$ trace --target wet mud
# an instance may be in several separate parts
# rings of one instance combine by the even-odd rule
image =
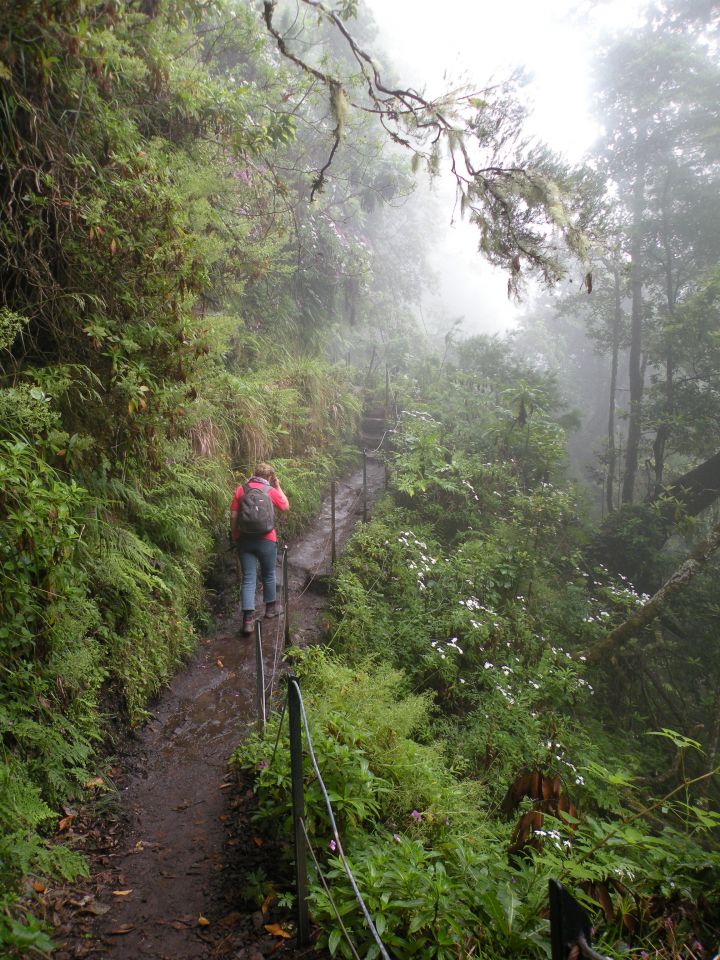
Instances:
[[[227,865],[228,854],[243,859],[269,856],[236,837],[228,842],[234,820],[247,820],[239,806],[253,803],[248,788],[241,795],[225,771],[228,757],[256,717],[256,679],[254,637],[242,638],[233,553],[220,559],[218,610],[214,628],[202,640],[195,655],[154,705],[152,717],[115,769],[120,811],[113,827],[94,824],[93,876],[82,891],[73,895],[77,910],[55,955],[58,960],[74,957],[115,960],[181,960],[227,956],[250,960],[292,949],[292,941],[272,939],[264,931],[264,917],[239,908],[241,891],[228,890],[228,877],[242,875],[243,864]],[[326,493],[320,515],[305,533],[287,546],[291,639],[302,646],[315,641],[321,632],[317,617],[326,602],[325,579],[330,572],[330,494]],[[336,537],[339,548],[363,515],[362,472],[361,468],[336,487]],[[282,617],[262,621],[266,682],[278,688],[283,668],[284,626]],[[384,465],[368,458],[368,502],[377,498],[384,486]]]

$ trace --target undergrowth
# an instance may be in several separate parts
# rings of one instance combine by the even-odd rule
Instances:
[[[126,459],[116,468],[106,461],[100,473],[86,473],[83,487],[52,463],[52,449],[31,440],[32,419],[24,424],[26,433],[0,442],[0,486],[2,490],[0,526],[2,672],[0,676],[0,734],[5,762],[0,787],[0,870],[7,909],[22,892],[33,897],[31,880],[45,876],[70,878],[86,872],[83,859],[54,840],[60,803],[83,799],[104,734],[103,705],[111,699],[131,725],[143,722],[147,704],[192,650],[205,615],[203,581],[217,539],[225,536],[229,500],[232,490],[231,455],[245,464],[239,472],[247,476],[255,453],[228,396],[222,411],[228,439],[199,457],[190,440],[172,444],[172,458],[150,478],[140,465]],[[307,405],[307,435],[296,429],[290,446],[278,420],[268,420],[262,446],[263,456],[273,456],[275,441],[282,456],[273,459],[293,504],[287,533],[295,533],[316,511],[323,486],[357,459],[357,451],[348,441],[356,422],[357,404],[344,382],[316,361],[313,368],[330,382],[343,410],[326,413],[323,395],[317,396],[293,379],[297,364],[254,372],[250,380],[264,389],[276,376],[296,402]],[[19,950],[46,944],[47,936],[28,914],[2,911],[0,937]],[[284,418],[293,415],[289,405],[274,412]],[[56,423],[51,396],[45,406]],[[15,427],[23,427],[20,411],[15,411]]]
[[[720,917],[718,833],[720,817],[712,810],[708,788],[717,777],[696,740],[666,728],[656,729],[637,710],[619,715],[602,671],[588,670],[582,651],[643,601],[631,584],[603,569],[588,569],[582,555],[587,534],[578,517],[573,491],[563,483],[561,430],[552,417],[552,390],[547,386],[475,390],[467,374],[446,375],[436,394],[406,413],[394,440],[391,494],[379,505],[371,522],[360,527],[337,566],[326,649],[296,654],[313,744],[338,817],[344,851],[385,946],[394,957],[550,956],[547,880],[561,880],[590,911],[603,951],[613,956],[676,958],[710,953]],[[311,866],[311,910],[332,955],[353,956],[334,912],[338,911],[361,957],[376,957],[377,950],[347,882],[314,773],[306,766],[307,829],[335,906]],[[289,760],[286,730],[274,755],[277,715],[264,739],[255,737],[238,749],[233,761],[256,774],[259,826],[275,835],[290,835]],[[520,428],[512,410],[519,397],[533,412]],[[678,774],[666,776],[673,756]]]

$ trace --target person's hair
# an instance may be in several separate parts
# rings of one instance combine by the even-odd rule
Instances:
[[[254,469],[253,475],[272,483],[276,478],[276,474],[274,469],[270,463],[262,462],[256,465]]]

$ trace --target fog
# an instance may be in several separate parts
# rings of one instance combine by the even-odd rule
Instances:
[[[524,93],[531,110],[527,131],[573,162],[579,162],[600,131],[590,112],[591,82],[590,65],[600,35],[638,24],[642,5],[635,0],[580,4],[559,0],[541,3],[525,0],[511,4],[479,4],[466,0],[447,0],[440,8],[427,0],[368,0],[379,29],[378,52],[405,85],[412,85],[435,97],[449,88],[469,84],[476,90],[521,68],[529,75]],[[448,172],[431,188],[439,201],[431,264],[437,278],[436,288],[423,294],[423,314],[442,328],[459,316],[464,317],[462,329],[465,333],[494,333],[513,328],[535,292],[531,283],[520,304],[507,298],[507,273],[488,265],[477,251],[478,229],[462,220],[454,205],[454,180]]]

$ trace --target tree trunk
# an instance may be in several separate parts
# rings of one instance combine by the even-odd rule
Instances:
[[[689,516],[696,516],[716,501],[720,495],[720,451],[709,459],[675,480],[671,486],[663,491],[666,497],[678,500],[681,505],[683,514]]]
[[[596,662],[606,656],[638,634],[639,631],[657,617],[672,595],[680,591],[691,581],[710,558],[720,547],[720,522],[713,529],[709,537],[703,541],[660,588],[639,610],[586,652],[585,656],[589,662]]]
[[[672,333],[666,333],[666,352],[665,363],[666,371],[664,412],[653,444],[654,468],[654,485],[653,496],[657,498],[662,491],[666,450],[667,444],[671,434],[674,411],[674,361],[672,345]],[[664,250],[664,270],[666,303],[671,331],[674,324],[677,290],[673,275],[673,256],[670,244],[667,211],[667,206],[670,188],[670,176],[667,177],[665,186],[662,213],[662,234]]]
[[[631,250],[631,290],[632,296],[630,348],[629,357],[629,389],[630,403],[625,464],[622,491],[622,504],[632,503],[637,469],[642,428],[642,400],[644,383],[641,367],[643,306],[642,296],[642,226],[644,207],[644,161],[638,158],[636,174],[633,189],[633,216]]]
[[[622,314],[621,307],[621,292],[619,267],[615,266],[613,270],[614,280],[614,313],[612,333],[611,375],[610,379],[608,423],[607,458],[606,502],[608,513],[612,513],[615,509],[614,498],[614,486],[617,457],[615,442],[615,422],[620,330]]]
[[[653,444],[654,478],[653,497],[657,498],[661,495],[663,482],[666,446],[671,433],[671,420],[674,409],[674,366],[672,346],[668,342],[666,357],[665,407],[662,422],[659,424]]]
[[[684,518],[697,516],[720,498],[720,452],[677,479],[671,486],[663,489],[661,501],[657,499],[631,505],[625,505],[607,517],[586,552],[586,560],[590,565],[603,564],[616,573],[623,573],[638,587],[649,592],[655,589],[658,582],[655,572],[655,559],[678,522]]]

